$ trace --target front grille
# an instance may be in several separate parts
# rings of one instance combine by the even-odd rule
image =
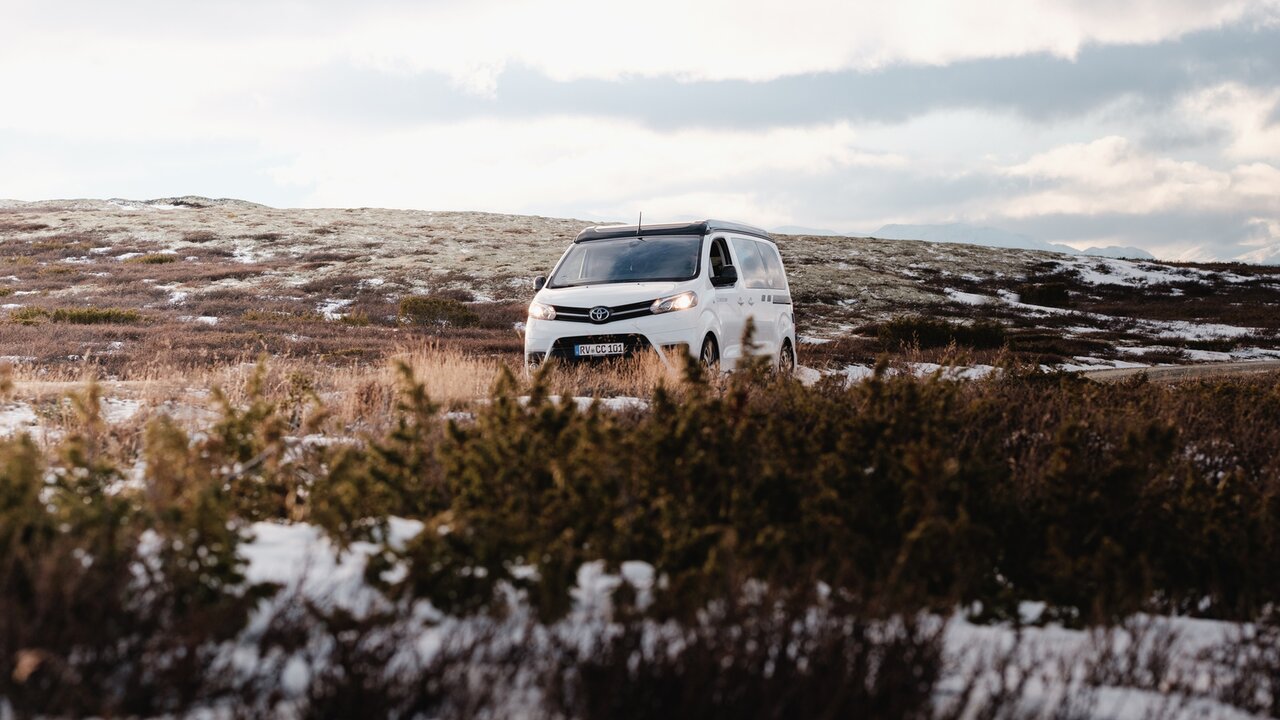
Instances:
[[[570,361],[604,360],[628,357],[647,350],[651,347],[649,341],[641,334],[600,334],[596,335],[565,337],[555,340],[547,356]],[[575,353],[575,347],[580,344],[612,343],[623,342],[625,350],[622,355],[595,357],[578,357]]]
[[[616,321],[626,320],[649,315],[653,300],[614,306],[606,306],[610,312],[609,318],[599,322],[591,320],[590,313],[593,308],[588,308],[552,305],[556,315],[555,319],[570,322],[580,322],[601,325]]]

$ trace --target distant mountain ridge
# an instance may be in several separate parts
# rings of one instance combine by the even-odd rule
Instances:
[[[1040,250],[1075,255],[1090,255],[1155,260],[1152,254],[1139,248],[1114,246],[1102,247],[1092,247],[1082,252],[1066,245],[1039,240],[1026,235],[1010,232],[996,228],[975,226],[962,223],[943,224],[892,224],[881,227],[872,236],[885,239],[920,240],[931,242],[963,243],[990,247]]]
[[[841,233],[835,231],[824,229],[793,225],[786,225],[772,228],[771,232],[779,234],[792,235],[823,236],[854,236],[853,234]]]
[[[943,224],[888,224],[871,233],[871,237],[894,240],[916,240],[929,242],[969,244],[988,247],[1037,250],[1067,254],[1150,260],[1157,259],[1150,253],[1140,248],[1128,246],[1091,247],[1082,252],[1064,244],[1042,241],[1023,234],[1014,233],[991,227],[974,226],[962,223]],[[860,237],[866,233],[845,233],[824,229],[789,225],[773,228],[774,233],[794,235]]]
[[[1038,240],[1026,235],[1014,233],[991,227],[981,227],[958,223],[947,224],[890,224],[882,227],[873,233],[874,237],[885,239],[912,240],[949,243],[962,243],[994,247],[1040,250],[1070,254],[1080,254],[1077,250],[1065,245]]]
[[[1080,253],[1084,255],[1131,259],[1144,259],[1155,260],[1154,256],[1150,253],[1140,248],[1129,246],[1106,246],[1104,247],[1090,247]]]

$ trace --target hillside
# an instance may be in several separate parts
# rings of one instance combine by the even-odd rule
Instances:
[[[101,200],[7,202],[0,209],[0,302],[8,321],[0,323],[0,345],[9,361],[50,366],[81,363],[87,357],[112,376],[159,364],[198,365],[265,352],[330,362],[376,361],[416,332],[397,323],[398,302],[407,295],[437,295],[467,303],[478,316],[472,327],[452,327],[447,338],[465,348],[514,357],[533,275],[545,273],[586,221],[479,213],[364,209],[276,209],[241,201],[186,197],[147,201]],[[1138,262],[1024,250],[884,239],[778,235],[792,283],[802,340],[801,363],[822,368],[868,365],[880,355],[910,348],[927,361],[954,339],[975,363],[1004,347],[1017,359],[1052,367],[1118,366],[1280,357],[1280,270],[1269,267]],[[973,344],[962,327],[977,320],[998,322],[999,332]],[[63,311],[106,307],[124,312],[100,317]],[[945,323],[916,328],[919,317]]]
[[[1280,279],[1272,268],[1167,264],[871,238],[777,236],[791,275],[801,335],[802,382],[755,368],[716,378],[644,357],[609,365],[512,372],[533,275],[545,272],[585,221],[534,217],[364,209],[278,210],[236,200],[8,202],[0,214],[0,676],[0,716],[172,717],[227,712],[239,717],[1194,717],[1275,717],[1280,710],[1280,566],[1279,372],[1154,382],[1174,366],[1107,384],[1066,371],[1280,357]]]

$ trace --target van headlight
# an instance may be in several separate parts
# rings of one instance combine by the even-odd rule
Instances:
[[[694,307],[698,304],[698,295],[693,291],[688,291],[675,295],[655,300],[650,309],[653,314],[659,314],[676,311],[685,310]]]
[[[528,311],[528,316],[530,319],[545,320],[553,320],[556,316],[555,310],[552,306],[535,301],[530,304]]]

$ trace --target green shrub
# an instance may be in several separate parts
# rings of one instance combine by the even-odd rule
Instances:
[[[162,253],[152,253],[133,257],[126,260],[126,262],[141,264],[166,264],[176,262],[178,257],[174,254]]]
[[[399,304],[399,315],[401,322],[422,326],[432,327],[437,326],[468,327],[476,325],[479,321],[479,316],[469,307],[456,299],[428,296],[410,296],[402,299]]]
[[[698,716],[851,714],[849,702],[897,717],[921,712],[938,669],[937,646],[901,620],[924,607],[1009,620],[1025,599],[1046,602],[1048,618],[1081,625],[1150,610],[1253,620],[1280,598],[1280,388],[1277,377],[1158,386],[1141,381],[1101,386],[1073,376],[1016,371],[982,384],[881,374],[851,386],[831,377],[811,387],[749,369],[713,387],[690,365],[687,383],[655,392],[644,411],[610,412],[550,399],[546,370],[526,385],[507,372],[469,420],[447,422],[408,368],[388,428],[348,443],[308,444],[326,419],[310,378],[294,373],[267,393],[267,372],[260,367],[240,404],[215,391],[220,418],[195,432],[162,418],[148,425],[140,458],[132,456],[98,417],[94,390],[73,399],[75,417],[63,441],[46,453],[25,437],[0,442],[0,693],[19,715],[172,715],[215,692],[212,656],[271,587],[246,587],[238,546],[250,521],[307,521],[323,527],[340,546],[385,539],[391,515],[421,520],[427,529],[400,549],[385,547],[368,563],[367,576],[393,599],[368,619],[296,602],[281,612],[303,624],[276,628],[264,642],[283,659],[308,647],[336,647],[335,664],[317,668],[313,701],[357,707],[364,691],[378,705],[437,707],[460,674],[529,668],[555,708],[572,717],[686,714]],[[514,589],[546,621],[566,614],[582,563],[601,560],[609,570],[630,559],[647,561],[658,573],[649,605],[625,582],[615,593],[615,623],[592,652],[556,641],[547,625],[532,625],[493,654],[399,679],[369,670],[385,665],[418,598],[449,614],[501,612]],[[121,482],[137,458],[143,460],[140,488]]]
[[[35,325],[49,318],[50,312],[43,308],[36,306],[27,306],[12,310],[9,316],[11,321],[26,325]]]
[[[113,443],[100,416],[96,386],[70,398],[75,413],[67,437],[57,446],[54,459],[44,458],[29,437],[0,441],[0,608],[0,693],[19,715],[157,715],[187,707],[207,689],[219,643],[237,635],[254,604],[274,589],[245,584],[237,551],[240,538],[221,479],[209,480],[210,469],[197,462],[187,438],[164,421],[148,430],[147,466],[141,490],[122,489],[123,474],[112,455]]]
[[[357,311],[342,315],[339,319],[339,323],[354,327],[366,327],[371,323],[367,313]]]
[[[1046,282],[1042,283],[1021,285],[1016,289],[1020,302],[1033,305],[1062,308],[1068,307],[1071,303],[1067,285],[1061,282]]]
[[[679,615],[747,577],[787,586],[815,576],[863,601],[899,609],[978,603],[988,615],[1007,616],[1026,598],[1049,602],[1050,616],[1081,623],[1153,608],[1247,617],[1280,592],[1280,570],[1266,566],[1269,553],[1279,552],[1277,481],[1280,463],[1266,444],[1280,440],[1280,429],[1264,413],[1280,413],[1280,394],[1255,386],[1224,399],[1225,389],[1156,390],[1149,386],[1098,386],[1079,379],[1032,374],[992,384],[966,384],[934,379],[882,376],[846,389],[828,381],[814,388],[736,377],[723,395],[694,386],[678,398],[659,390],[647,412],[634,415],[588,411],[546,400],[547,389],[536,382],[523,403],[512,378],[504,379],[470,425],[451,424],[438,452],[444,482],[426,508],[428,528],[404,554],[411,568],[399,591],[428,598],[438,607],[461,613],[484,609],[499,582],[524,590],[545,618],[565,612],[577,568],[586,560],[648,560],[667,578],[657,609]],[[1200,468],[1190,460],[1211,437],[1233,437],[1231,472]],[[1220,423],[1211,430],[1168,420],[1209,413]],[[537,574],[516,573],[531,564]]]
[[[109,307],[103,308],[86,307],[82,308],[58,308],[49,313],[49,318],[54,322],[58,322],[74,324],[97,324],[136,323],[142,319],[141,315],[137,310]]]
[[[649,559],[668,577],[672,613],[681,613],[741,576],[788,584],[802,577],[817,577],[865,596],[887,594],[909,603],[942,603],[982,593],[992,580],[993,533],[982,523],[999,469],[983,447],[956,445],[950,439],[966,430],[955,384],[881,378],[849,390],[812,391],[792,382],[754,389],[745,377],[725,396],[698,389],[680,401],[660,390],[649,412],[635,419],[548,402],[545,389],[535,384],[527,403],[516,402],[514,381],[507,377],[471,426],[452,425],[439,453],[450,501],[408,551],[411,567],[405,590],[426,596],[439,607],[464,612],[485,606],[498,581],[524,588],[547,618],[564,612],[578,565],[589,559]],[[512,572],[525,562],[537,566],[536,580]]]
[[[886,349],[895,350],[904,346],[917,346],[923,349],[945,347],[953,344],[976,349],[994,349],[1002,347],[1005,342],[1005,329],[999,322],[980,320],[970,324],[955,323],[942,319],[917,316],[900,316],[880,325],[877,330],[877,338]]]

